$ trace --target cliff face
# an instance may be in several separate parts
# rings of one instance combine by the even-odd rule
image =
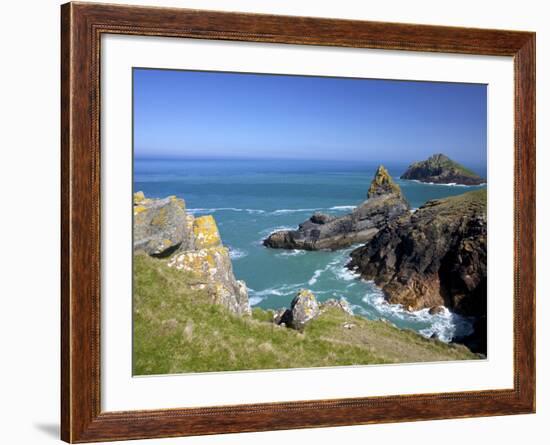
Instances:
[[[442,305],[458,313],[483,319],[486,315],[487,220],[486,213],[486,190],[479,190],[454,197],[427,202],[413,214],[402,217],[381,230],[369,243],[353,251],[348,267],[360,273],[363,278],[373,280],[381,287],[390,303],[399,304],[412,310]],[[477,350],[481,353],[486,346],[481,343]]]
[[[368,199],[361,204],[349,214],[339,217],[318,213],[314,214],[310,219],[299,225],[297,230],[275,232],[262,242],[266,247],[275,248],[313,250],[329,249],[333,250],[347,247],[353,244],[367,242],[384,226],[389,222],[408,212],[409,206],[403,197],[400,189],[383,166],[380,166],[377,171],[368,191]]]
[[[137,193],[134,197],[134,252],[142,252],[154,257],[168,257],[167,267],[185,271],[187,276],[192,276],[192,284],[184,283],[192,290],[203,290],[208,296],[208,301],[225,307],[235,314],[251,314],[247,288],[244,282],[235,279],[228,249],[222,245],[221,238],[214,218],[210,215],[196,218],[192,215],[186,213],[184,200],[173,197],[162,199],[146,199],[142,193]]]
[[[442,154],[435,154],[426,160],[411,164],[401,178],[402,179],[416,180],[427,183],[446,184],[479,185],[487,181],[473,172]]]

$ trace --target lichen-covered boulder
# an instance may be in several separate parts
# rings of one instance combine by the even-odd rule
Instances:
[[[309,289],[301,289],[291,302],[290,313],[291,311],[291,319],[287,324],[295,329],[302,330],[308,322],[320,314],[320,307],[314,294]]]
[[[147,199],[142,192],[136,192],[134,196],[133,214],[134,220],[134,251],[143,251],[152,256],[165,258],[179,249],[188,249],[193,248],[193,235],[190,229],[192,216],[186,214],[184,201],[173,196],[162,199]]]

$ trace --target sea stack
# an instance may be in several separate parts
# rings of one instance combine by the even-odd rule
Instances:
[[[369,241],[379,230],[390,222],[409,212],[409,206],[399,187],[393,180],[387,170],[381,165],[377,170],[368,190],[367,199],[355,208],[351,213],[338,217],[320,213],[315,213],[306,221],[300,224],[297,230],[288,230],[275,232],[263,241],[264,246],[272,248],[313,250],[334,250],[348,247],[352,245]]]
[[[468,185],[472,186],[476,185],[485,184],[486,180],[460,164],[452,160],[444,154],[434,154],[426,160],[414,163],[410,165],[400,179],[416,180],[424,183],[445,184],[451,184]]]

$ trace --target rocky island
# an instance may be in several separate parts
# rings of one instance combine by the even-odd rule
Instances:
[[[441,184],[478,185],[483,184],[487,181],[460,164],[452,160],[443,154],[435,154],[426,160],[414,163],[410,165],[400,179],[415,180],[426,183]]]
[[[262,242],[266,247],[288,249],[319,250],[325,249],[332,250],[348,247],[354,244],[367,242],[383,227],[390,222],[409,212],[409,205],[403,196],[399,187],[393,180],[388,172],[383,166],[379,166],[369,188],[366,200],[355,208],[351,213],[338,217],[320,213],[315,213],[306,221],[300,224],[297,230],[288,230],[273,232]]]
[[[448,198],[428,201],[414,213],[397,219],[378,232],[367,244],[353,251],[348,267],[357,272],[365,279],[372,280],[381,287],[389,303],[402,305],[409,310],[429,308],[437,312],[437,307],[444,306],[457,313],[476,318],[475,331],[469,338],[455,339],[463,342],[476,352],[486,353],[487,277],[487,191],[483,189]]]
[[[473,359],[480,358],[465,347],[425,338],[413,331],[400,329],[385,321],[374,321],[355,315],[346,300],[333,298],[320,302],[309,289],[301,289],[288,307],[277,310],[251,309],[246,284],[235,278],[228,250],[223,244],[214,218],[210,215],[195,217],[187,212],[185,202],[177,197],[150,199],[139,192],[134,195],[133,333],[133,375],[169,374],[173,373],[310,367]]]

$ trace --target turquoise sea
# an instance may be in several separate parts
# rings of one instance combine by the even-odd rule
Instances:
[[[356,314],[372,319],[385,318],[399,327],[413,329],[428,337],[435,333],[444,341],[450,341],[455,334],[467,334],[471,325],[469,320],[449,312],[432,316],[425,310],[409,313],[397,305],[390,305],[385,302],[381,291],[373,283],[360,280],[345,268],[351,249],[333,252],[313,252],[274,250],[263,247],[261,241],[271,232],[285,228],[294,228],[316,211],[337,215],[348,212],[365,199],[368,188],[378,164],[365,162],[254,160],[165,160],[137,159],[134,163],[134,191],[142,191],[149,197],[162,197],[176,195],[185,200],[189,211],[196,215],[211,214],[215,216],[224,244],[230,249],[235,276],[245,281],[248,287],[251,304],[264,308],[287,307],[299,288],[310,288],[320,300],[343,297],[351,304]],[[431,199],[460,194],[479,187],[425,184],[398,179],[409,163],[390,163],[385,165],[401,188],[413,209]],[[468,166],[482,176],[486,177],[485,166]]]

